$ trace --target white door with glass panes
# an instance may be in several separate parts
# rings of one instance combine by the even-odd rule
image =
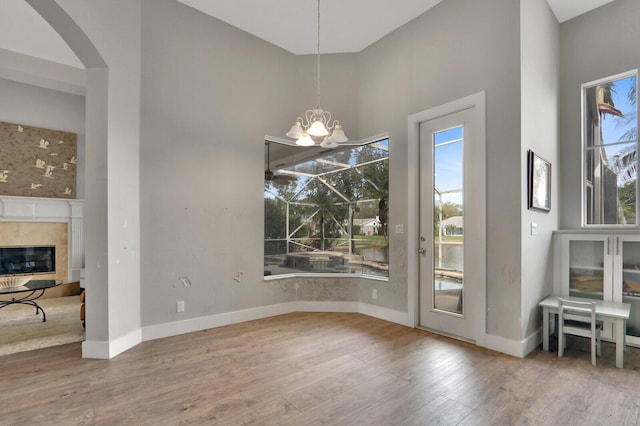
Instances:
[[[479,298],[480,289],[484,287],[485,233],[484,213],[485,201],[477,187],[483,183],[484,168],[477,165],[484,160],[484,149],[477,134],[479,128],[476,107],[465,110],[420,123],[419,130],[420,175],[419,226],[419,325],[426,328],[472,341],[476,340],[480,310],[484,309]]]

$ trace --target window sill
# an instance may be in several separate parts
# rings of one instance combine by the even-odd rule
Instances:
[[[388,282],[389,278],[387,277],[371,275],[354,274],[338,273],[293,273],[289,274],[272,275],[264,276],[264,281],[271,281],[284,279],[297,278],[362,278],[370,280]]]

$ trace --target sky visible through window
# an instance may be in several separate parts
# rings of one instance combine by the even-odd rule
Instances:
[[[445,130],[434,133],[434,184],[439,191],[463,190],[463,145],[462,141],[463,135],[463,127],[460,126]],[[442,203],[450,202],[455,204],[462,205],[462,192],[455,193],[442,195]]]
[[[636,77],[632,76],[621,80],[614,81],[612,85],[612,97],[615,108],[619,110],[624,114],[624,118],[606,116],[602,123],[604,143],[611,143],[621,141],[623,136],[630,128],[635,127],[635,119],[630,124],[628,118],[636,118],[636,106],[629,98],[629,93],[636,88]]]
[[[605,150],[609,162],[614,161],[616,155],[626,149],[632,149],[629,145],[635,145],[635,140],[637,136],[633,130],[637,125],[637,110],[635,98],[635,93],[637,81],[636,76],[633,76],[618,80],[612,82],[611,95],[614,107],[622,113],[623,117],[606,114],[603,115],[602,124],[602,137],[604,145],[627,141],[631,144],[620,144],[606,147]],[[624,184],[622,174],[619,177],[619,185]]]

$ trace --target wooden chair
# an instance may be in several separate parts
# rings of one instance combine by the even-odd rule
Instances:
[[[566,343],[566,334],[590,338],[591,340],[591,352],[592,364],[596,366],[596,355],[601,356],[601,350],[600,333],[603,325],[596,322],[595,306],[595,302],[583,302],[571,301],[560,298],[558,300],[559,305],[558,318],[559,327],[558,330],[558,356],[562,358]]]

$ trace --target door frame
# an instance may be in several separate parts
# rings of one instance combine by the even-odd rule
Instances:
[[[416,328],[419,324],[419,230],[419,207],[420,187],[419,176],[420,166],[419,161],[420,127],[421,123],[473,108],[475,109],[477,122],[477,141],[481,146],[482,155],[478,156],[477,170],[478,174],[477,184],[474,188],[477,197],[486,198],[486,91],[482,91],[408,116],[408,144],[407,148],[408,156],[408,201],[407,242],[408,250],[407,254],[408,276],[408,320]],[[476,317],[474,331],[476,345],[483,346],[486,340],[486,250],[485,248],[481,272],[482,277],[478,291],[477,307],[474,311]],[[486,204],[479,217],[474,218],[474,222],[485,225],[480,227],[482,243],[486,247]]]

